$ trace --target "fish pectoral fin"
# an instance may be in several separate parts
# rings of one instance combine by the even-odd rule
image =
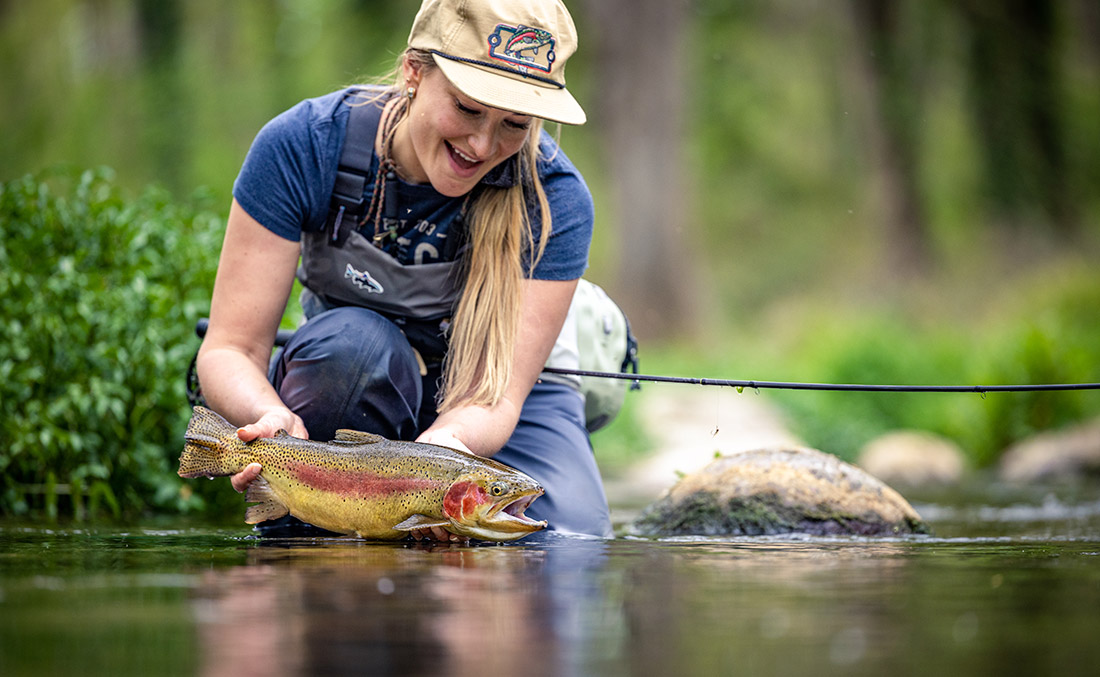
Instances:
[[[450,521],[419,514],[415,514],[394,526],[391,528],[401,531],[409,531],[433,527],[447,527],[451,526]]]
[[[267,480],[261,476],[252,481],[247,488],[246,501],[254,504],[247,507],[245,517],[245,523],[253,524],[282,517],[289,513],[289,509],[274,495]]]
[[[371,444],[385,441],[385,438],[375,434],[347,429],[338,429],[335,434],[335,441],[351,442],[363,444]]]

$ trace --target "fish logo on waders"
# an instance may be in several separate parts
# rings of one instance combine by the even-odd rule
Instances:
[[[364,289],[369,293],[375,293],[379,294],[383,293],[384,289],[381,284],[366,271],[357,271],[351,264],[347,264],[345,274],[345,278],[351,278],[355,285],[362,289]]]
[[[550,72],[556,57],[554,50],[555,42],[553,35],[548,31],[527,26],[511,26],[504,24],[498,24],[492,33],[488,36],[489,52],[490,57],[519,67],[521,71],[532,68],[548,73]]]

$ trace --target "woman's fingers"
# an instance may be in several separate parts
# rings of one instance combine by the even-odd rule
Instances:
[[[451,533],[440,527],[430,527],[426,528],[413,530],[410,533],[415,540],[428,540],[437,541],[445,543],[468,543],[470,539],[467,537]]]
[[[258,463],[251,463],[244,468],[241,472],[236,474],[231,477],[231,483],[234,489],[239,493],[243,493],[251,482],[257,478],[263,467]]]
[[[261,437],[274,437],[280,430],[284,430],[293,436],[305,439],[310,437],[300,417],[287,409],[277,409],[264,414],[258,421],[241,427],[237,432],[239,438],[243,441],[248,442]]]

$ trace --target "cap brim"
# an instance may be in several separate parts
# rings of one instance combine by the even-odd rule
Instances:
[[[514,78],[469,64],[452,60],[434,53],[434,61],[451,83],[466,95],[486,105],[565,124],[580,125],[586,123],[586,115],[580,105],[566,89]]]

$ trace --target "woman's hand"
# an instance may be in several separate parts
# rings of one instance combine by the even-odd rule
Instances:
[[[239,493],[244,493],[249,484],[258,477],[262,470],[262,466],[258,463],[251,463],[244,468],[241,472],[231,477],[231,483],[234,489]]]
[[[431,428],[420,435],[416,440],[416,442],[446,447],[472,453],[470,449],[455,435],[454,431],[449,429]]]
[[[424,529],[419,529],[409,532],[412,537],[418,541],[425,540],[432,541],[432,540],[444,543],[461,543],[465,544],[469,542],[469,537],[459,535],[451,533],[440,527],[432,527]]]
[[[301,418],[288,409],[273,409],[266,413],[256,422],[242,427],[237,430],[237,435],[242,441],[247,442],[263,437],[274,437],[279,430],[284,430],[296,437],[308,439],[308,433]],[[237,492],[242,493],[246,490],[248,485],[260,474],[262,467],[259,463],[251,463],[240,472],[231,477],[231,484]]]
[[[239,428],[237,432],[239,438],[246,443],[255,439],[264,437],[269,438],[274,437],[281,430],[285,431],[291,435],[303,439],[310,439],[301,417],[284,407],[270,409],[255,422]]]

